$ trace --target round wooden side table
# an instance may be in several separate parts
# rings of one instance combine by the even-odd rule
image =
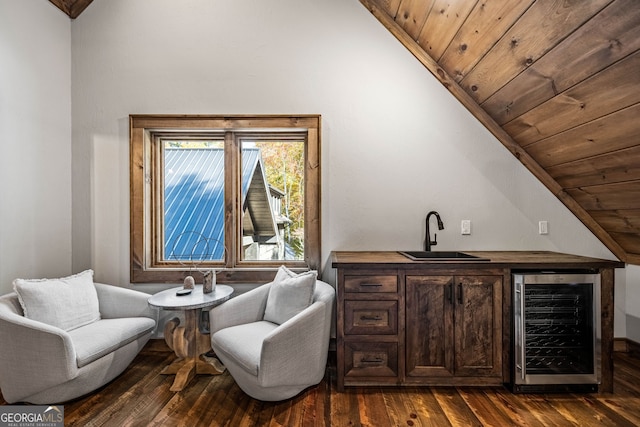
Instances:
[[[203,360],[202,355],[211,349],[209,334],[202,334],[198,327],[198,313],[203,309],[212,307],[228,300],[233,292],[233,288],[226,285],[216,285],[213,292],[204,294],[202,285],[196,285],[190,294],[181,296],[176,293],[184,288],[182,287],[172,288],[153,295],[148,299],[149,305],[166,310],[180,310],[185,312],[185,324],[180,326],[180,320],[176,317],[165,324],[164,335],[167,345],[175,352],[177,359],[165,368],[160,374],[176,375],[170,391],[181,391],[196,374],[218,375],[224,372],[225,368],[217,358],[209,358]]]

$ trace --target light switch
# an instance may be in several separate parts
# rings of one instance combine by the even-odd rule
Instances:
[[[471,233],[471,221],[469,220],[462,220],[461,223],[461,234],[464,235],[470,235]]]
[[[542,235],[547,235],[548,233],[548,222],[546,221],[539,221],[539,234]]]

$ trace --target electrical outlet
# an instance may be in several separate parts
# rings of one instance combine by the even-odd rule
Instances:
[[[539,221],[539,234],[542,235],[547,235],[548,233],[548,222],[546,221]]]
[[[462,220],[461,223],[461,234],[464,235],[470,235],[471,233],[471,221],[469,220]]]

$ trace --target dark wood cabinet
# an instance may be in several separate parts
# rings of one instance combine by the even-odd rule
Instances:
[[[412,384],[445,385],[494,385],[502,383],[502,296],[503,277],[498,270],[471,270],[475,273],[454,274],[455,270],[432,270],[378,269],[377,268],[338,269],[337,354],[338,389],[343,389],[345,385],[397,385]]]
[[[353,385],[380,384],[398,384],[400,375],[400,349],[402,341],[400,334],[403,324],[402,307],[404,299],[401,292],[402,287],[396,270],[369,271],[356,269],[357,270],[340,270],[339,275],[340,289],[338,293],[339,307],[337,311],[338,337],[339,345],[337,349],[337,356],[340,361],[337,367],[338,375],[338,386],[341,390],[345,384]]]
[[[337,307],[336,326],[337,380],[338,391],[349,385],[497,385],[511,382],[511,271],[590,269],[600,272],[602,280],[601,311],[602,339],[601,392],[613,392],[613,310],[614,268],[624,268],[621,262],[543,251],[518,251],[466,252],[486,261],[414,261],[397,252],[384,251],[332,252],[331,266],[337,271]]]
[[[406,275],[406,324],[411,326],[406,329],[406,383],[452,384],[502,384],[502,295],[503,275],[461,275],[457,276],[423,275]]]

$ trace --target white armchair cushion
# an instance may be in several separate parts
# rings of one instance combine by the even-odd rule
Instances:
[[[69,331],[96,321],[100,319],[99,303],[96,290],[93,281],[93,270],[87,270],[80,273],[66,277],[55,279],[43,279],[35,280],[15,279],[13,284],[26,318],[34,320]]]
[[[258,371],[261,360],[262,347],[264,339],[276,329],[279,325],[266,321],[260,321],[249,323],[230,327],[217,332],[212,339],[216,342],[217,353],[224,353],[224,356],[232,358],[248,373],[254,376],[258,376]]]
[[[296,315],[302,311],[310,305],[313,299],[317,277],[316,271],[311,271],[299,274],[295,274],[284,266],[281,266],[278,271],[269,291],[264,316],[264,320],[280,325]]]
[[[129,318],[104,319],[76,329],[68,332],[72,340],[76,354],[76,362],[79,369],[139,338],[149,333],[155,326],[155,321],[146,317],[133,317]]]

